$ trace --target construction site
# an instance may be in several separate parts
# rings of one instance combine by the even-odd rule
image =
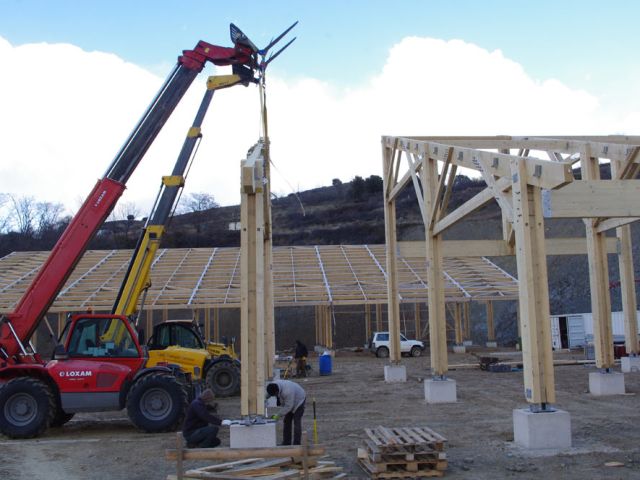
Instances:
[[[285,40],[295,23],[260,50],[232,23],[230,48],[201,43],[185,52],[111,165],[50,252],[14,252],[0,259],[0,423],[3,478],[84,479],[324,478],[377,479],[448,477],[453,479],[536,478],[640,478],[639,412],[640,367],[636,281],[633,254],[639,239],[631,224],[640,218],[640,136],[428,136],[380,136],[382,168],[385,244],[273,246],[270,142],[287,142],[286,138],[269,138],[265,86],[267,66],[294,42]],[[246,84],[260,90],[261,135],[238,163],[240,193],[240,245],[232,248],[165,248],[161,242],[201,136],[201,126],[215,91]],[[115,206],[129,178],[182,96],[207,63],[232,67],[232,74],[211,76],[172,173],[162,177],[162,186],[134,250],[89,250],[88,245]],[[583,347],[571,348],[566,317],[555,342],[550,309],[548,257],[582,255],[587,263],[592,330]],[[194,449],[180,433],[188,407],[206,387],[216,392],[220,447]],[[290,379],[306,391],[301,445],[281,445],[283,428],[275,398],[266,393],[268,383]],[[458,239],[452,231],[489,203],[498,204],[501,220],[500,238]],[[399,196],[410,189],[421,217],[421,240],[398,237]],[[305,375],[294,375],[289,329],[309,342]],[[456,202],[456,176],[470,171],[485,184],[475,196]],[[549,237],[545,221],[582,220],[585,234],[572,237]],[[622,341],[614,341],[610,285],[620,288]],[[493,313],[508,304],[513,338],[503,342]],[[295,325],[278,317],[284,313],[305,318]],[[499,266],[502,257],[515,261],[515,272]],[[349,329],[341,311],[350,308]]]

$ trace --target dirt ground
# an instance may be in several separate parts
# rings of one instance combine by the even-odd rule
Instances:
[[[542,478],[583,479],[587,478],[640,479],[640,373],[625,375],[627,395],[596,398],[587,393],[589,373],[594,367],[578,365],[556,367],[557,407],[571,412],[573,447],[565,451],[531,453],[513,445],[512,409],[525,406],[521,372],[491,373],[474,368],[455,368],[455,364],[476,363],[472,355],[450,355],[450,377],[457,381],[458,403],[429,405],[424,400],[423,381],[428,371],[428,357],[402,359],[408,374],[407,384],[387,384],[383,381],[385,360],[378,359],[367,353],[338,352],[333,361],[331,376],[317,376],[317,358],[310,359],[314,369],[310,378],[300,380],[310,399],[317,399],[319,442],[326,446],[331,459],[344,468],[350,479],[367,478],[356,462],[356,450],[365,437],[364,428],[380,425],[392,427],[411,426],[428,426],[447,438],[449,467],[444,477],[453,479]],[[162,479],[175,471],[175,464],[164,460],[164,449],[173,447],[175,434],[143,434],[130,425],[124,412],[98,414],[79,414],[64,427],[50,430],[39,439],[15,441],[0,437],[0,479],[24,480],[126,479],[131,480]],[[239,416],[239,397],[220,400],[219,412],[224,419]],[[303,426],[311,432],[312,414],[309,400]],[[228,430],[222,429],[222,445],[229,445]],[[518,352],[507,352],[505,358],[518,361]],[[605,462],[620,462],[625,466],[607,467]],[[189,462],[187,466],[198,466],[199,462]],[[571,358],[571,354],[562,354],[562,359]]]

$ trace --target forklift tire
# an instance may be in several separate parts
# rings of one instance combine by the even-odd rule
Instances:
[[[128,415],[132,422],[140,429],[150,433],[174,431],[182,425],[188,404],[187,393],[185,389],[174,376],[161,372],[154,372],[143,376],[131,387],[126,402]]]
[[[240,369],[230,361],[219,361],[211,366],[207,372],[206,377],[206,386],[212,390],[217,397],[227,397],[237,395],[240,391]]]
[[[31,438],[42,434],[50,424],[56,410],[56,404],[54,394],[47,384],[41,380],[29,377],[18,377],[7,382],[0,390],[0,432],[11,438]]]

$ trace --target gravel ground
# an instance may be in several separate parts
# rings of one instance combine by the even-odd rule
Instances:
[[[367,478],[356,463],[356,451],[365,437],[364,429],[381,425],[390,427],[428,426],[447,438],[449,466],[445,476],[452,479],[542,478],[583,479],[589,478],[640,479],[640,404],[637,395],[640,390],[640,374],[634,373],[625,376],[627,394],[613,397],[594,397],[588,393],[588,374],[594,367],[575,365],[556,367],[557,407],[569,411],[572,420],[573,447],[560,452],[534,452],[522,450],[513,444],[512,409],[526,406],[523,395],[522,372],[490,373],[468,366],[476,362],[472,355],[450,355],[450,377],[457,381],[458,403],[429,405],[424,400],[423,379],[428,376],[428,357],[403,358],[409,380],[404,384],[386,384],[383,380],[386,361],[365,353],[339,352],[333,360],[333,370],[330,376],[317,376],[317,359],[312,359],[315,375],[299,381],[317,403],[319,440],[326,447],[331,460],[342,466],[350,479]],[[51,429],[38,439],[15,441],[0,437],[0,478],[22,480],[126,479],[131,480],[162,479],[175,471],[175,465],[164,460],[164,449],[173,447],[175,434],[147,434],[137,431],[129,422],[124,411],[99,414],[80,414],[62,428]],[[239,416],[239,397],[219,400],[221,417],[232,418]],[[305,429],[313,427],[310,401],[304,419]],[[229,445],[228,430],[222,429],[222,445]],[[506,352],[505,358],[518,361],[518,352]],[[624,466],[606,467],[606,462],[619,462]],[[573,358],[570,354],[558,354],[563,359]]]

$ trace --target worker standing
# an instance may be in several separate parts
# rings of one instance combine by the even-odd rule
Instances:
[[[296,340],[296,345],[294,357],[296,360],[296,377],[306,377],[306,360],[308,356],[308,350],[305,344],[303,344],[300,340]]]
[[[306,394],[303,388],[295,382],[286,380],[275,380],[266,386],[268,397],[276,396],[278,401],[278,406],[280,406],[284,415],[283,424],[283,445],[292,445],[292,425],[293,427],[293,445],[301,445],[302,427],[302,418],[305,408]]]
[[[217,435],[220,425],[225,424],[222,420],[212,413],[216,411],[217,406],[214,402],[215,396],[211,389],[206,389],[195,399],[191,403],[188,408],[183,426],[183,435],[187,443],[187,448],[210,448],[217,447],[221,442]]]

